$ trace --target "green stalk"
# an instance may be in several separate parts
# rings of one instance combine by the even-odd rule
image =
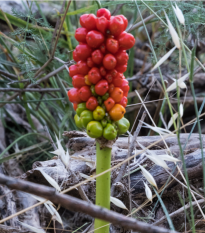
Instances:
[[[203,148],[203,140],[201,135],[202,135],[201,127],[199,119],[199,115],[198,108],[196,100],[195,92],[193,82],[194,82],[193,78],[194,74],[194,60],[196,49],[196,44],[192,51],[191,63],[190,78],[189,76],[190,85],[194,101],[195,114],[196,114],[198,130],[200,141],[201,152],[202,158],[203,175],[203,187],[205,191],[205,170],[204,168],[205,164]]]
[[[96,178],[96,205],[100,206],[104,208],[110,209],[110,187],[111,185],[110,172],[108,172]],[[99,174],[111,168],[111,148],[101,148],[99,143],[96,140],[96,161],[97,159],[96,166],[96,174]],[[109,233],[109,223],[105,221],[99,219],[95,219],[94,230],[95,228],[95,233]]]

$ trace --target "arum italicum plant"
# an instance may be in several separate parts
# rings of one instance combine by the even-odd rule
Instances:
[[[124,31],[127,27],[128,23],[127,19],[122,15],[112,16],[108,9],[102,8],[97,11],[97,15],[91,14],[81,15],[80,20],[81,27],[76,29],[75,34],[75,38],[79,43],[73,52],[73,58],[76,64],[69,67],[69,74],[72,79],[73,88],[68,91],[68,98],[77,114],[74,117],[75,123],[78,128],[86,131],[89,137],[96,139],[96,173],[99,174],[110,169],[111,163],[111,156],[112,146],[118,135],[124,134],[128,131],[130,124],[128,120],[124,118],[125,110],[127,103],[127,97],[129,90],[129,85],[123,74],[127,69],[128,55],[125,51],[132,48],[135,43],[135,39],[133,35]],[[113,197],[110,198],[110,188],[111,184],[110,171],[96,178],[96,205],[110,209],[110,201],[123,208],[125,208],[120,201]],[[109,233],[109,223],[95,218],[94,230],[99,233]]]

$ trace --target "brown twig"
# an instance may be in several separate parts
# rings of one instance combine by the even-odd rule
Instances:
[[[33,84],[28,85],[28,89],[29,88],[36,86],[36,85],[48,80],[48,79],[58,73],[66,68],[64,64],[63,66],[62,66],[51,72],[42,78],[38,80]],[[72,63],[72,61],[71,61],[68,66],[69,67]]]
[[[144,24],[145,23],[156,17],[154,14],[151,15],[146,18],[142,21],[141,21],[137,23],[127,30],[125,31],[130,32],[136,29],[137,28],[141,27],[143,24],[143,22],[144,20]]]
[[[91,203],[91,202],[87,196],[83,188],[81,187],[83,186],[79,186],[78,189],[80,195],[83,200],[87,202]],[[75,173],[70,169],[70,171],[72,174],[74,178],[74,181],[77,183],[79,183],[79,180]]]
[[[122,4],[117,5],[113,12],[111,14],[112,16],[117,14],[122,7],[123,7],[124,3]]]
[[[0,74],[2,74],[6,76],[14,79],[18,79],[18,76],[13,74],[11,74],[2,70],[0,70]]]
[[[170,218],[172,218],[177,215],[184,211],[186,209],[190,208],[190,203],[187,204],[179,209],[170,214],[169,215]],[[164,222],[167,218],[168,217],[164,216],[163,217],[151,225],[155,225],[156,226]],[[195,201],[191,203],[193,207],[194,206],[197,205],[197,201],[199,205],[200,204],[205,202],[205,201],[204,199],[200,199],[200,200]]]
[[[20,93],[19,92],[23,93],[21,92],[37,92],[41,93],[48,92],[58,92],[62,90],[59,88],[28,88],[24,89],[16,88],[0,88],[0,92],[9,92],[11,91]],[[66,90],[70,90],[72,87],[68,88],[66,88]]]
[[[65,208],[74,211],[78,212],[82,212],[91,216],[97,218],[107,221],[120,226],[127,229],[130,229],[144,233],[177,233],[176,231],[172,231],[168,229],[166,229],[148,224],[147,223],[138,221],[133,218],[130,218],[112,211],[102,208],[91,203],[83,201],[74,197],[57,193],[55,189],[45,186],[25,181],[19,180],[5,176],[0,173],[0,183],[7,186],[8,188],[22,191],[43,197],[53,202],[54,203],[59,204]]]
[[[59,28],[61,17],[58,17],[57,21],[55,25],[55,28],[53,32],[50,46],[50,52],[52,52],[53,45],[55,37],[57,33],[58,28]],[[62,14],[63,10],[65,7],[66,0],[63,1],[59,14],[60,12],[60,16]]]
[[[54,46],[52,46],[53,49],[51,53],[48,61],[35,73],[34,78],[45,68],[47,67],[49,63],[53,60],[55,52],[57,46],[58,40],[60,36],[64,21],[70,5],[71,1],[72,0],[69,0],[68,4],[67,5],[66,9],[63,16],[62,21],[61,18],[59,18],[56,24],[55,31],[54,30],[52,41],[54,37],[56,33],[56,32],[58,28],[58,31],[57,38],[56,38]],[[62,11],[64,7],[66,1],[64,1],[62,6],[61,11]],[[61,22],[60,25],[59,27],[59,22]],[[61,14],[63,12],[60,12],[60,13]],[[52,42],[50,43],[53,44]]]
[[[11,101],[16,98],[19,94],[21,92],[17,92],[19,93],[16,93],[11,96],[7,99],[6,99],[5,103],[1,103],[0,106],[0,108],[4,106],[7,102]]]
[[[41,83],[42,82],[47,80],[51,77],[64,69],[65,69],[65,65],[62,66],[55,70],[50,73],[44,77],[40,79],[37,81],[36,82],[36,83],[28,85],[29,84],[26,84],[24,90],[25,90],[28,86],[29,88],[34,87]],[[5,103],[0,104],[0,108],[4,106],[7,102],[11,101],[16,98],[20,93],[21,95],[21,92],[17,92],[19,93],[16,93],[11,96],[7,99],[6,98]],[[69,64],[71,65],[72,64],[72,60]]]

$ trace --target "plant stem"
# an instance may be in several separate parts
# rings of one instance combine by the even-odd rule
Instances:
[[[109,209],[110,209],[110,187],[111,185],[110,172],[108,172],[96,178],[96,205]],[[107,170],[110,169],[111,165],[111,148],[101,148],[99,143],[96,140],[96,161],[97,159],[96,166],[96,174],[98,174]],[[95,233],[109,233],[109,226],[108,222],[99,219],[95,219],[94,230],[95,228]],[[102,226],[107,225],[104,227]]]

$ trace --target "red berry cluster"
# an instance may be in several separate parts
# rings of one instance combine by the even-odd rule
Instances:
[[[126,51],[134,46],[135,42],[135,39],[132,34],[125,32],[128,24],[127,18],[122,15],[111,16],[109,10],[102,8],[97,11],[97,17],[93,14],[85,14],[80,17],[81,28],[76,29],[75,34],[75,39],[80,43],[73,52],[73,58],[76,62],[76,64],[69,67],[69,74],[72,78],[73,88],[68,93],[69,100],[73,103],[74,109],[76,110],[78,104],[82,102],[86,102],[86,108],[89,110],[94,111],[98,105],[104,105],[106,111],[114,121],[120,120],[123,116],[125,112],[125,108],[127,104],[127,96],[129,89],[128,81],[125,78],[123,74],[127,70],[128,55]],[[122,114],[115,111],[120,111]],[[105,96],[108,95],[104,98],[100,98]]]

